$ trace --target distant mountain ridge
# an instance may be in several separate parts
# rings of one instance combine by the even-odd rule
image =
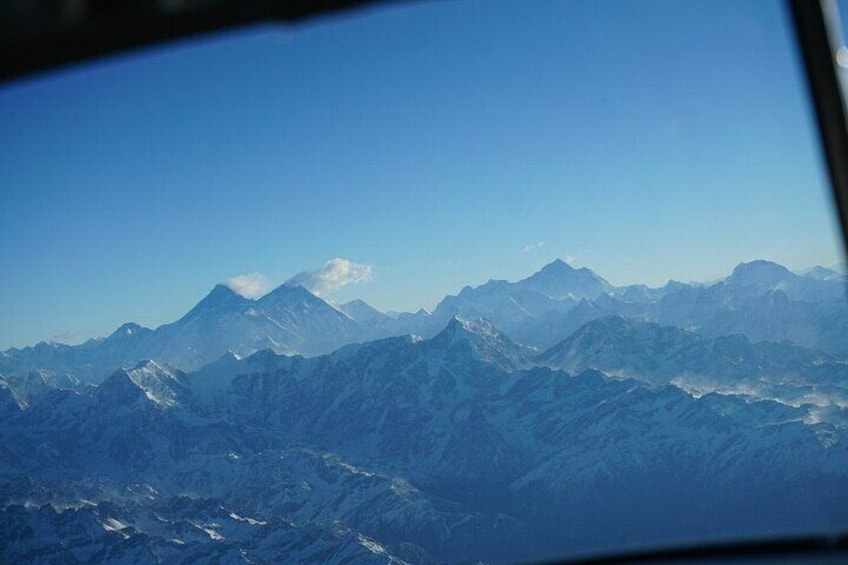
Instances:
[[[822,403],[826,406],[836,404],[848,408],[848,365],[835,356],[786,343],[764,342],[753,343],[743,335],[737,334],[710,339],[683,329],[640,320],[612,316],[594,320],[583,325],[569,337],[533,359],[535,363],[573,373],[594,369],[619,378],[629,378],[657,385],[672,384],[699,394],[717,392],[767,398],[794,405]]]
[[[710,286],[696,286],[672,281],[662,289],[638,285],[615,287],[587,268],[576,269],[558,259],[527,278],[514,282],[492,280],[478,287],[465,287],[456,295],[445,297],[433,311],[387,316],[359,299],[337,307],[301,287],[282,285],[259,299],[249,299],[220,284],[179,320],[152,330],[132,323],[124,324],[108,337],[75,346],[41,343],[32,347],[6,350],[0,357],[0,374],[21,374],[34,370],[46,370],[64,379],[66,374],[83,382],[98,382],[120,367],[132,366],[141,359],[154,359],[183,370],[195,370],[231,351],[241,357],[266,348],[279,353],[313,356],[333,351],[345,345],[396,335],[414,334],[429,338],[437,334],[455,315],[467,320],[485,318],[515,342],[543,350],[564,339],[586,322],[610,315],[640,318],[696,331],[710,337],[741,333],[753,341],[787,341],[839,355],[848,355],[848,307],[845,276],[819,266],[802,276],[774,263],[759,261],[740,264],[727,278]]]
[[[792,273],[780,265],[764,261],[755,261],[738,265],[731,275],[717,283],[703,286],[672,282],[659,290],[645,287],[624,287],[590,300],[584,299],[568,310],[551,310],[539,317],[527,320],[508,334],[517,341],[545,349],[566,338],[586,322],[612,315],[637,318],[695,331],[711,338],[741,333],[753,341],[788,341],[801,346],[819,349],[844,357],[848,354],[848,285],[845,277],[822,268],[803,276]]]
[[[133,364],[142,359],[153,359],[186,370],[198,369],[230,350],[239,355],[247,355],[259,350],[270,349],[279,353],[300,353],[311,355],[328,352],[349,343],[370,337],[370,333],[349,315],[301,287],[282,285],[261,298],[254,300],[240,295],[228,287],[219,284],[196,305],[178,320],[153,330],[130,323],[123,325],[106,339],[88,341],[77,347],[43,344],[20,350],[9,350],[0,364],[0,373],[43,368],[59,373],[67,372],[96,382],[119,367]]]

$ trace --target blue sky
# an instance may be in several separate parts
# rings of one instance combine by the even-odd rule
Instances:
[[[179,317],[219,282],[257,272],[271,285],[340,257],[361,266],[358,283],[327,290],[321,295],[340,302],[359,296],[380,309],[407,310],[434,306],[444,295],[491,278],[518,279],[558,257],[589,267],[616,284],[716,279],[741,261],[764,257],[797,269],[842,261],[811,116],[781,2],[505,2],[468,0],[382,8],[287,29],[266,26],[140,52],[0,87],[0,349],[47,340],[74,342],[105,333],[130,320],[154,327]]]

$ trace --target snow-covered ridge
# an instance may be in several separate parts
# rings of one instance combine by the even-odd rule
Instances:
[[[424,311],[388,316],[359,300],[341,305],[331,304],[301,287],[282,285],[259,299],[249,299],[220,284],[179,320],[152,330],[128,322],[107,337],[76,346],[43,343],[29,348],[7,350],[0,358],[0,373],[10,375],[41,369],[56,375],[69,375],[83,382],[99,382],[118,368],[134,366],[139,360],[152,359],[185,371],[195,370],[231,351],[242,357],[267,348],[279,353],[313,356],[331,352],[348,344],[405,334],[434,337],[456,316],[466,320],[487,319],[514,342],[543,350],[561,341],[586,322],[610,315],[636,317],[693,330],[712,338],[740,332],[753,341],[787,341],[844,356],[848,355],[848,307],[845,276],[820,266],[801,276],[767,260],[740,264],[728,278],[710,285],[691,285],[673,282],[659,289],[640,285],[614,287],[587,268],[576,269],[557,260],[533,275],[517,282],[492,281],[445,298],[432,313]]]
[[[11,405],[1,414],[0,519],[3,559],[15,561],[25,555],[52,558],[62,542],[77,559],[92,559],[101,548],[110,547],[107,561],[197,558],[284,561],[299,560],[430,563],[435,561],[524,560],[608,547],[609,537],[658,543],[676,537],[819,529],[848,519],[843,501],[848,492],[848,455],[844,408],[782,403],[745,396],[705,392],[695,395],[660,381],[613,378],[592,369],[567,372],[546,367],[503,363],[519,348],[488,321],[454,319],[431,339],[391,338],[351,346],[313,359],[264,351],[244,358],[230,353],[199,371],[183,375],[151,361],[118,371],[87,395],[54,388],[24,410]],[[692,333],[640,321],[605,318],[578,332],[586,354],[594,344],[644,339],[662,349],[654,351],[660,368],[678,360],[675,352],[696,342],[732,363],[760,347],[738,340],[720,344]],[[817,353],[775,343],[767,352],[774,366],[795,367],[820,360]]]

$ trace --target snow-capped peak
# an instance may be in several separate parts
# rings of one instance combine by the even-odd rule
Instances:
[[[526,362],[528,351],[524,348],[514,343],[492,324],[487,320],[481,318],[469,320],[454,316],[440,333],[430,340],[431,344],[438,347],[448,349],[464,344],[470,348],[477,358],[491,363],[507,371],[523,366]]]
[[[136,323],[130,322],[122,325],[113,332],[106,340],[113,340],[131,337],[149,333],[151,330]]]
[[[727,282],[745,286],[759,286],[772,285],[795,276],[787,269],[781,265],[770,261],[762,260],[755,260],[753,261],[740,263],[728,278]]]
[[[98,397],[109,399],[109,404],[122,405],[133,404],[141,395],[161,409],[177,407],[182,386],[178,381],[175,373],[152,360],[143,360],[130,369],[120,369],[111,376],[98,388]]]
[[[202,314],[209,312],[214,312],[231,307],[240,307],[246,304],[250,304],[254,302],[252,299],[245,298],[224,284],[217,284],[209,293],[209,294],[194,306],[181,320],[187,320]]]
[[[610,292],[613,288],[608,282],[586,267],[575,269],[559,258],[544,267],[538,272],[515,284],[545,295],[552,299],[557,300],[587,298],[593,299],[600,295]]]

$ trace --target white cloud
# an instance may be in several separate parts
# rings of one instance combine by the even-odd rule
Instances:
[[[73,330],[68,330],[52,335],[51,341],[64,344],[72,344],[81,342],[84,335],[83,331],[79,329],[71,329]]]
[[[272,286],[271,281],[265,276],[257,272],[253,272],[246,274],[238,275],[228,280],[225,284],[235,292],[247,298],[257,298],[262,296],[271,290]]]
[[[523,253],[528,253],[533,251],[539,249],[544,246],[545,242],[544,241],[540,241],[536,243],[535,243],[525,246],[522,250]]]
[[[565,257],[565,262],[570,265],[574,264],[578,257],[576,255],[566,254]]]
[[[373,273],[371,266],[363,264],[358,264],[342,258],[334,258],[327,262],[323,267],[313,271],[299,273],[287,281],[287,285],[301,285],[315,294],[335,290],[353,283],[372,281]]]

